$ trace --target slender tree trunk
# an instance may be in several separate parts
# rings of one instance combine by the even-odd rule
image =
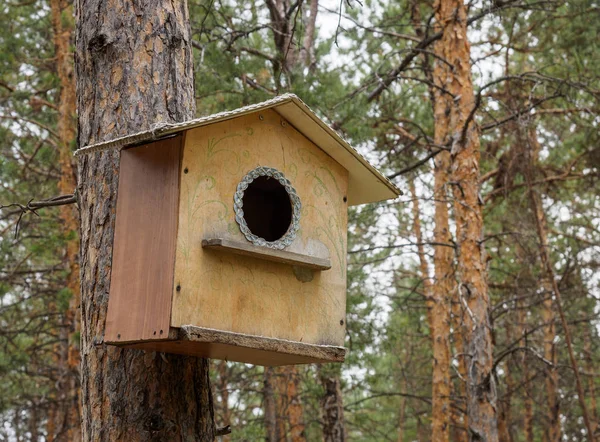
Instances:
[[[318,10],[318,0],[309,0],[309,14],[304,16],[304,20],[305,34],[302,47],[300,54],[300,58],[303,65],[307,67],[312,68],[316,62],[314,46],[316,26],[316,21]]]
[[[406,397],[401,395],[400,402],[398,421],[397,442],[404,442],[405,412],[406,414]],[[406,381],[404,376],[400,384],[401,392],[406,392]]]
[[[434,247],[435,282],[432,291],[434,309],[432,313],[435,323],[433,330],[434,353],[432,429],[432,440],[448,441],[450,437],[450,420],[456,429],[456,442],[466,441],[468,437],[466,415],[461,422],[458,414],[459,404],[450,410],[451,381],[450,364],[450,326],[453,321],[456,350],[459,355],[459,372],[462,378],[466,378],[464,351],[460,329],[453,319],[458,317],[453,310],[452,293],[457,293],[453,266],[454,252],[451,247],[439,245],[453,243],[449,225],[449,215],[447,186],[449,182],[450,151],[442,151],[435,157],[434,180],[435,222],[434,243],[439,244]],[[437,41],[434,47],[435,58],[431,81],[437,87],[429,89],[432,99],[434,118],[434,142],[440,146],[446,145],[450,142],[451,127],[452,97],[448,90],[453,79],[451,67],[442,61],[446,55],[446,41]],[[421,21],[418,3],[413,2],[411,16],[414,28],[419,31],[417,35],[422,34]],[[439,25],[444,23],[441,5],[436,5],[436,19]],[[459,379],[458,395],[465,398],[466,392],[463,382]]]
[[[284,415],[281,420],[285,423],[288,429],[285,433],[290,442],[305,442],[305,428],[302,404],[298,393],[299,379],[298,370],[296,366],[285,366],[278,369],[279,379],[278,386],[280,402],[280,413]]]
[[[544,325],[543,346],[543,354],[545,359],[553,364],[551,367],[546,367],[545,378],[545,387],[547,398],[547,415],[548,423],[545,427],[546,440],[549,442],[559,442],[561,438],[560,418],[558,396],[558,385],[557,354],[554,341],[556,336],[555,321],[552,298],[552,287],[550,282],[545,279],[542,284],[545,299],[542,304],[541,314],[541,318]]]
[[[506,387],[506,392],[503,398],[499,401],[498,428],[499,438],[500,442],[512,442],[513,439],[511,431],[512,419],[512,392],[514,383],[511,363],[509,362],[504,364],[503,368]],[[506,335],[506,342],[512,342],[514,338],[513,333],[513,325],[507,320],[505,325]]]
[[[275,369],[271,367],[266,367],[264,373],[263,401],[264,411],[265,426],[267,434],[267,442],[279,442],[281,437],[279,430],[277,419],[277,403],[275,395],[275,383],[276,383],[274,371]]]
[[[323,425],[323,432],[324,442],[345,442],[347,439],[345,427],[341,387],[339,374],[335,374],[327,373],[323,367],[319,367],[319,375],[321,383],[325,390],[324,395],[321,400],[321,405]]]
[[[202,359],[119,348],[102,344],[108,302],[119,164],[119,154],[116,150],[82,156],[79,161],[79,190],[81,222],[82,378],[82,440],[87,441],[212,441],[214,432],[212,396],[210,390],[207,361]],[[79,130],[79,147],[148,129],[158,122],[177,122],[192,118],[195,111],[191,43],[187,5],[186,1],[146,0],[137,3],[126,0],[77,0],[76,54]]]
[[[524,432],[526,442],[534,442],[533,423],[533,403],[531,387],[531,377],[529,372],[529,368],[527,354],[525,351],[521,351],[521,364],[523,384],[523,434]],[[526,344],[526,341],[524,337],[529,333],[528,328],[527,311],[521,300],[518,300],[516,305],[517,311],[517,334],[522,337],[520,344],[523,348]]]
[[[450,327],[450,304],[449,299],[452,282],[452,251],[451,247],[436,246],[434,257],[436,277],[436,283],[432,285],[429,276],[429,271],[424,249],[420,221],[419,206],[413,179],[410,179],[410,188],[413,204],[413,228],[416,238],[424,291],[427,300],[428,314],[433,351],[432,390],[432,440],[443,442],[449,441],[451,409],[450,400],[450,349],[449,345]],[[444,194],[445,184],[438,187],[439,172],[436,164],[435,182],[436,184],[434,196],[436,201],[434,242],[438,244],[445,243],[450,244],[450,234],[448,226],[448,213],[446,199]]]
[[[596,371],[596,365],[593,360],[592,353],[592,326],[591,324],[585,327],[584,338],[584,350],[586,369],[588,372],[593,373]],[[588,389],[590,401],[591,415],[596,433],[598,430],[598,413],[595,383],[595,376],[590,375],[588,378]]]
[[[60,216],[63,223],[62,227],[67,239],[64,261],[67,269],[66,288],[72,293],[68,308],[65,313],[61,330],[61,348],[56,350],[60,360],[56,362],[59,368],[58,396],[59,406],[54,409],[49,419],[47,441],[70,441],[81,440],[81,414],[79,392],[79,366],[80,362],[79,347],[80,317],[79,248],[78,232],[79,228],[78,212],[74,206],[67,205],[60,208]],[[73,193],[76,189],[76,170],[73,159],[73,147],[76,143],[76,93],[73,62],[71,49],[74,26],[74,18],[72,1],[64,0],[51,0],[50,3],[57,74],[60,82],[60,93],[58,105],[58,118],[57,132],[59,140],[59,161],[61,172],[61,178],[59,182],[59,190],[62,195]]]
[[[496,386],[492,375],[493,355],[491,325],[489,315],[489,298],[486,277],[486,265],[483,244],[483,217],[479,194],[480,171],[479,167],[480,145],[479,134],[472,120],[475,103],[471,76],[470,49],[467,33],[466,8],[462,0],[439,0],[436,4],[436,19],[443,33],[440,42],[441,55],[453,68],[446,88],[453,96],[450,114],[450,125],[453,142],[451,156],[452,178],[456,221],[458,256],[458,295],[465,309],[462,319],[468,361],[467,380],[469,433],[472,441],[494,442],[498,441],[496,410]]]
[[[594,429],[587,408],[585,392],[583,388],[579,371],[578,362],[573,348],[570,330],[564,312],[562,305],[562,297],[557,283],[552,260],[550,255],[548,241],[548,232],[546,215],[542,205],[541,198],[539,194],[532,184],[533,179],[534,153],[540,150],[538,145],[537,136],[533,128],[528,132],[529,150],[529,167],[526,176],[532,210],[534,214],[537,233],[540,245],[540,258],[543,270],[546,272],[547,278],[554,295],[554,305],[559,315],[563,329],[568,352],[576,383],[578,398],[589,440],[594,441]],[[558,413],[558,411],[551,410],[551,413]]]

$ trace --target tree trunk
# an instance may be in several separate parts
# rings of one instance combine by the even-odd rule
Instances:
[[[468,424],[471,440],[493,442],[498,441],[496,410],[496,387],[492,373],[493,361],[493,352],[485,258],[483,246],[483,217],[479,194],[480,172],[479,168],[480,146],[479,134],[472,120],[475,103],[471,76],[470,51],[467,34],[466,8],[462,0],[440,0],[436,5],[436,17],[442,32],[440,43],[441,55],[453,68],[446,88],[453,96],[450,114],[450,125],[452,136],[451,166],[458,249],[458,295],[465,309],[462,319],[462,327],[468,360],[467,381]]]
[[[554,295],[554,305],[559,315],[561,322],[569,356],[576,383],[577,394],[589,440],[594,440],[594,429],[587,409],[585,393],[583,387],[579,371],[577,359],[573,348],[571,334],[564,312],[562,305],[562,298],[555,275],[553,263],[550,255],[548,241],[548,231],[546,215],[543,207],[540,195],[532,185],[535,159],[535,153],[539,152],[540,148],[534,128],[530,128],[527,139],[529,144],[528,170],[526,174],[526,178],[531,206],[535,219],[535,224],[540,245],[540,259],[542,266],[542,271],[546,272],[546,276],[548,284]],[[551,409],[550,413],[557,415],[556,418],[558,420],[558,410]],[[553,382],[552,379],[546,384]],[[551,308],[550,304],[547,308]],[[557,388],[555,384],[553,388]]]
[[[555,324],[555,320],[552,303],[552,287],[549,281],[545,279],[542,284],[544,291],[544,300],[542,304],[541,315],[542,321],[544,325],[543,344],[543,354],[545,359],[553,364],[551,367],[546,367],[545,378],[545,383],[547,399],[547,415],[548,423],[545,427],[546,439],[549,442],[560,442],[561,438],[560,418],[558,396],[558,384],[557,353],[554,342],[556,334]]]
[[[287,437],[283,440],[288,440],[291,442],[305,442],[305,428],[302,404],[298,393],[299,377],[297,366],[284,366],[277,369],[279,377],[278,382],[279,410],[282,415],[282,420],[288,429],[285,433]]]
[[[115,150],[83,156],[79,162],[79,191],[81,222],[82,377],[82,438],[86,441],[112,441],[116,440],[141,441],[212,441],[214,432],[213,409],[207,361],[202,359],[119,348],[102,344],[108,301],[120,154]],[[141,2],[122,0],[77,0],[76,63],[80,147],[147,129],[160,122],[177,122],[192,118],[195,112],[191,43],[187,5],[185,1],[146,0]]]
[[[584,339],[584,354],[586,366],[586,370],[591,373],[595,372],[596,368],[596,365],[593,360],[592,351],[592,324],[585,326]],[[591,417],[593,421],[592,425],[594,425],[596,433],[598,432],[598,413],[595,384],[595,376],[590,375],[587,377],[588,381],[588,389],[590,401]]]
[[[325,392],[321,400],[321,405],[323,424],[323,430],[324,442],[345,442],[347,438],[346,434],[343,409],[342,395],[339,374],[326,373],[323,367],[319,367],[319,376]]]
[[[434,259],[435,264],[436,282],[432,286],[429,276],[428,265],[426,261],[420,223],[419,206],[413,179],[409,182],[413,205],[413,228],[416,239],[421,272],[428,311],[428,319],[432,342],[433,356],[432,379],[432,440],[443,442],[448,442],[450,437],[450,418],[451,414],[450,397],[450,349],[449,345],[450,325],[450,306],[449,297],[452,284],[452,248],[442,246],[435,246]],[[436,161],[435,184],[435,224],[434,240],[436,244],[449,243],[448,213],[445,192],[445,183],[438,187],[439,172]],[[447,174],[444,170],[443,175]]]
[[[78,214],[75,206],[65,205],[60,208],[62,227],[66,238],[65,265],[67,269],[66,286],[71,295],[68,308],[64,315],[60,336],[60,348],[57,347],[59,379],[57,384],[59,406],[54,409],[49,419],[47,441],[70,441],[81,440],[81,414],[79,392],[79,366],[80,362],[79,345],[80,319],[79,244],[78,236],[79,226]],[[60,93],[58,105],[58,121],[57,128],[61,176],[58,187],[61,195],[73,193],[76,189],[76,171],[73,159],[73,147],[76,142],[76,91],[71,47],[73,31],[73,9],[72,2],[67,0],[51,0],[50,3],[57,74],[60,82]]]
[[[275,394],[276,386],[275,388],[276,381],[274,373],[275,369],[271,367],[266,367],[264,373],[263,401],[265,425],[267,435],[266,442],[279,442],[282,436],[280,428],[278,424],[278,417],[277,402]]]

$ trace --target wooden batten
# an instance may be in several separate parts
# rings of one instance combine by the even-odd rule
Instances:
[[[255,246],[247,242],[236,241],[220,238],[202,239],[202,247],[206,249],[211,249],[228,253],[232,253],[244,256],[248,256],[275,262],[316,270],[329,270],[331,267],[331,259],[312,256],[305,254],[295,253],[282,250],[278,250]]]
[[[145,145],[123,150],[121,154],[110,293],[104,341],[108,343],[120,343],[136,341],[168,339],[170,324],[179,196],[180,161],[183,136],[178,136]]]
[[[249,363],[266,366],[335,362],[343,362],[346,352],[345,348],[336,346],[307,344],[279,339],[247,335],[193,326],[184,326],[179,329],[172,329],[172,336],[177,335],[177,340],[148,342],[126,345],[126,347],[192,356]]]

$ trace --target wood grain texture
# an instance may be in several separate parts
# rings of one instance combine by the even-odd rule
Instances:
[[[109,343],[155,339],[167,339],[170,322],[171,302],[174,267],[179,195],[179,174],[182,137],[178,136],[121,151],[121,172],[119,181],[110,295],[106,325],[105,341]]]
[[[188,131],[183,153],[177,248],[171,326],[178,327],[189,324],[226,331],[313,344],[343,346],[345,334],[347,207],[348,172],[341,165],[293,128],[274,111],[267,110]],[[202,238],[217,238],[246,242],[234,218],[233,198],[237,185],[248,172],[259,166],[273,167],[284,173],[291,182],[302,202],[300,226],[296,239],[285,251],[313,256],[330,256],[331,270],[315,273],[312,278],[304,278],[289,265],[239,255],[219,253],[201,248]]]
[[[247,335],[193,326],[183,326],[178,331],[178,339],[174,341],[159,341],[131,344],[126,346],[132,348],[205,357],[216,359],[249,363],[266,366],[334,362],[343,362],[347,351],[343,347],[309,344],[278,339]]]
[[[327,258],[323,258],[302,254],[256,246],[248,242],[230,240],[219,238],[202,239],[202,247],[205,249],[210,249],[227,253],[232,253],[245,256],[254,257],[260,259],[317,270],[327,270],[331,268],[331,261]]]

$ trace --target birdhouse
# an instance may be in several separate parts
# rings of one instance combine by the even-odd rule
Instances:
[[[347,220],[348,206],[395,198],[401,192],[294,95],[284,95],[262,103],[178,124],[163,124],[148,131],[79,149],[77,156],[107,149],[120,149],[120,165],[109,302],[103,341],[110,345],[267,365],[282,365],[345,360]]]

